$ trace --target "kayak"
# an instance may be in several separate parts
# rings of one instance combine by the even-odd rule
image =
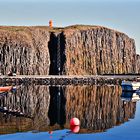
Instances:
[[[3,86],[5,87],[0,87],[0,93],[3,92],[7,92],[12,90],[13,86]]]

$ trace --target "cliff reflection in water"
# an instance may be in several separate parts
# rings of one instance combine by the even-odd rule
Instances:
[[[69,87],[66,92],[67,94],[67,120],[74,116],[78,117],[80,119],[82,128],[88,129],[94,132],[103,131],[114,126],[124,123],[126,121],[131,118],[134,118],[136,107],[136,103],[134,102],[127,102],[123,101],[120,99],[121,91],[121,87],[117,86],[86,86],[80,87],[76,86],[78,87]],[[71,105],[72,106],[74,107],[72,109]]]
[[[64,93],[64,88],[60,87],[49,87],[50,91],[50,104],[49,108],[48,115],[50,122],[50,126],[52,126],[56,124],[58,124],[63,128],[66,122],[66,114],[65,107],[66,101]]]
[[[130,102],[132,101],[126,102],[121,100],[120,95],[121,97],[121,87],[119,86],[75,86],[51,87],[43,85],[31,85],[29,86],[21,86],[17,87],[17,91],[14,93],[9,93],[4,95],[0,95],[0,107],[1,111],[0,116],[0,134],[15,133],[21,131],[37,130],[42,131],[46,131],[63,128],[69,128],[69,122],[72,117],[78,117],[81,122],[81,132],[100,132],[112,127],[123,123],[127,121],[131,118],[134,118],[136,107],[136,102]]]

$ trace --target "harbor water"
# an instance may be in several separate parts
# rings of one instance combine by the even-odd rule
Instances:
[[[120,85],[73,85],[59,86],[37,85],[33,84],[29,85],[16,85],[16,90],[0,94],[0,140],[45,140],[49,139],[54,140],[88,140],[92,139],[101,140],[139,140],[140,136],[139,129],[140,131],[140,102],[130,97],[129,100],[121,97],[122,95],[122,90]],[[77,117],[80,121],[80,129],[78,133],[73,133],[70,128],[70,118]]]

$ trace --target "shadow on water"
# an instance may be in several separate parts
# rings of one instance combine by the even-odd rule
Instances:
[[[49,87],[50,93],[50,103],[48,112],[48,116],[50,121],[50,126],[52,126],[56,124],[59,124],[63,129],[64,127],[65,122],[66,124],[66,108],[65,110],[66,101],[64,93],[64,89],[63,88],[59,86],[60,87]]]
[[[24,85],[17,87],[16,93],[8,93],[0,96],[0,125],[2,129],[0,129],[0,134],[4,134],[29,131],[35,130],[42,131],[51,131],[64,128],[69,129],[69,122],[71,118],[75,117],[79,118],[81,123],[80,128],[81,128],[80,133],[101,132],[105,131],[105,130],[124,123],[131,119],[135,117],[136,103],[131,100],[127,102],[121,99],[121,87],[116,85],[108,86],[84,85],[86,86],[57,86],[35,85],[31,85],[25,86]]]

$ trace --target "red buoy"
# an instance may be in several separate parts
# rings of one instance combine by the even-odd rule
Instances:
[[[49,134],[53,134],[53,131],[49,131]]]
[[[74,125],[79,126],[80,124],[80,122],[78,118],[72,118],[70,121],[70,126]]]
[[[78,133],[80,129],[80,126],[78,125],[71,125],[70,128],[73,133]]]

